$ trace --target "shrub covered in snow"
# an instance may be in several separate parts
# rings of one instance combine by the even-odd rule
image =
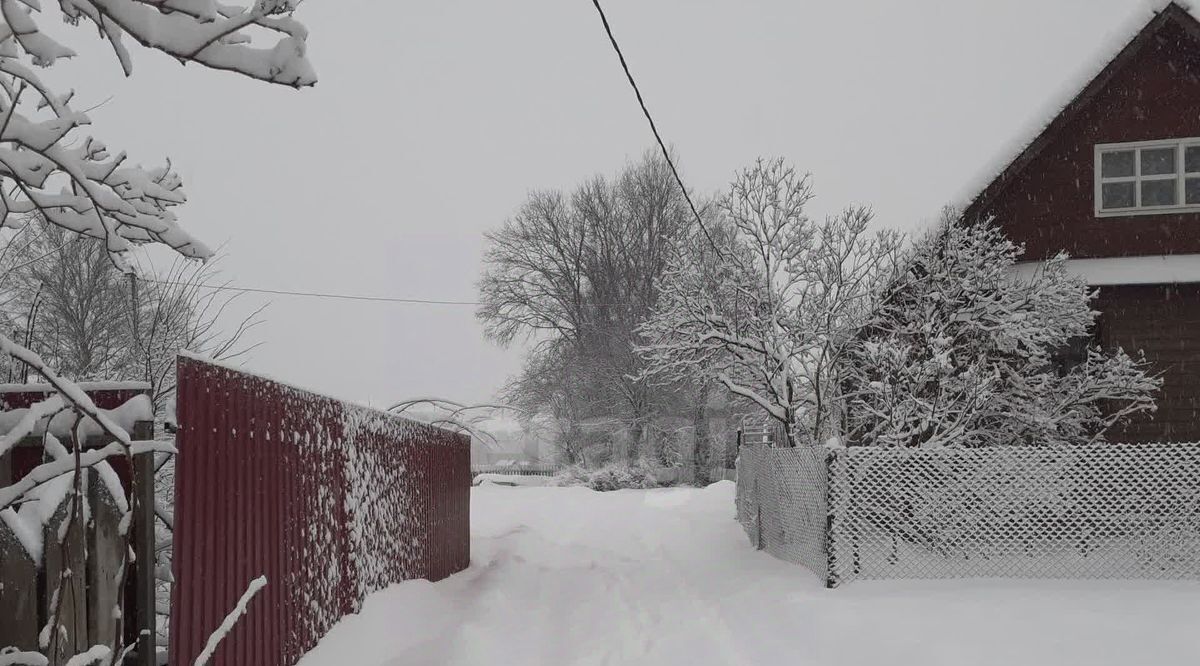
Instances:
[[[589,469],[579,466],[572,466],[565,469],[554,478],[554,485],[563,486],[584,486],[597,491],[609,491],[623,489],[643,489],[656,488],[662,486],[653,468],[642,463],[614,463],[595,469]]]
[[[1089,285],[1066,271],[1064,254],[1051,259],[1032,275],[1018,276],[1013,268],[1023,249],[986,224],[962,224],[950,214],[938,232],[916,244],[851,347],[844,376],[846,437],[852,444],[935,447],[944,446],[1069,445],[1103,441],[1110,430],[1133,414],[1154,410],[1153,394],[1161,381],[1146,374],[1144,364],[1118,349],[1100,349],[1091,338],[1096,312],[1092,311]]]

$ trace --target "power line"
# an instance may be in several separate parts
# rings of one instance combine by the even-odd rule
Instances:
[[[177,286],[190,286],[217,291],[229,291],[291,296],[356,301],[417,304],[461,306],[477,306],[482,304],[476,301],[469,301],[411,298],[391,297],[345,294],[321,292],[293,291],[287,290],[229,286],[159,280],[147,278],[140,278],[144,281],[157,284]]]
[[[365,295],[285,290],[185,282],[139,277],[139,281],[163,285],[192,287],[216,291],[229,291],[301,297],[331,299],[352,301],[455,306],[479,306],[485,304],[478,301],[431,299],[375,296]],[[629,305],[629,302],[597,302],[586,304],[590,306],[618,306]]]
[[[715,243],[696,208],[671,158],[667,148],[648,109],[641,92],[632,74],[625,58],[616,40],[606,15],[599,0],[593,0],[593,4],[599,15],[606,33],[612,46],[618,57],[627,79],[633,90],[643,113],[648,122],[663,155],[689,207],[706,239],[719,256],[723,255],[721,248]]]

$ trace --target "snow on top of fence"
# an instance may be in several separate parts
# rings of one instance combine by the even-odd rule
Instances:
[[[73,486],[73,475],[63,474],[37,486],[25,493],[26,500],[18,509],[8,508],[0,510],[0,516],[34,562],[41,566],[43,554],[45,528],[52,520],[55,514],[66,499]],[[47,452],[56,459],[68,455],[66,448],[51,434],[47,439],[46,446]],[[87,520],[88,508],[84,501],[85,520]]]
[[[32,561],[40,564],[42,560],[42,540],[40,527],[36,529],[23,517],[12,508],[0,509],[0,519],[16,537]]]
[[[286,381],[281,380],[269,374],[250,370],[230,362],[212,359],[206,356],[185,350],[177,354],[181,358],[213,366],[276,384],[281,387],[309,397],[340,403],[345,407],[344,423],[347,433],[356,432],[358,428],[368,427],[378,430],[387,428],[389,432],[401,432],[395,430],[398,426],[409,429],[429,428],[450,434],[456,434],[451,430],[423,423],[417,420],[400,416],[382,409],[354,401],[335,397]]]
[[[86,392],[113,391],[149,391],[153,387],[146,381],[95,381],[93,382],[76,382],[76,385]],[[39,383],[0,383],[0,394],[19,393],[51,393],[55,391],[54,387],[49,384]]]
[[[992,160],[987,162],[959,191],[952,201],[958,208],[965,209],[1030,146],[1071,103],[1137,35],[1155,16],[1174,4],[1194,15],[1195,11],[1188,2],[1167,0],[1142,0],[1141,6],[1103,38],[1094,55],[1076,67],[1073,75],[1067,78],[1057,88],[1058,92],[1038,106],[1015,136],[1000,146]]]
[[[35,499],[36,516],[43,525],[48,524],[66,499],[74,483],[73,475],[66,474],[55,477],[25,493],[27,498]],[[71,458],[71,454],[55,435],[50,434],[45,437],[44,444],[45,454],[55,461]],[[22,506],[22,511],[31,504],[30,502]]]
[[[77,415],[73,410],[58,411],[48,422],[44,414],[46,405],[55,406],[56,397],[29,407],[0,412],[0,454],[17,440],[29,436],[37,436],[45,433],[48,425],[50,433],[59,438],[70,439]],[[115,409],[99,409],[100,414],[119,426],[128,433],[138,421],[152,421],[154,417],[153,408],[150,398],[145,393],[134,396]],[[79,424],[79,434],[83,440],[104,434],[103,428],[90,417],[84,417]],[[32,424],[26,417],[32,408],[36,412]]]
[[[104,485],[108,493],[115,503],[118,510],[123,514],[129,511],[129,504],[121,481],[114,468],[110,465],[108,461],[102,461],[93,466],[99,479]]]

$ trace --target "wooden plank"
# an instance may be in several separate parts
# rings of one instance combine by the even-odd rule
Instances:
[[[42,600],[42,617],[48,619],[57,612],[57,621],[63,632],[58,640],[51,640],[51,654],[47,654],[50,666],[62,666],[72,656],[87,649],[86,556],[86,525],[81,511],[77,519],[72,520],[72,493],[65,493],[64,500],[44,527],[44,582]],[[56,591],[60,598],[55,602]]]
[[[12,454],[10,451],[0,455],[0,487],[5,487],[10,485],[15,481],[12,477],[12,464],[11,460]]]
[[[15,647],[24,651],[33,651],[37,649],[38,620],[37,565],[5,519],[0,518],[0,648]],[[16,518],[11,511],[8,518]]]
[[[154,454],[149,452],[134,456],[134,485],[133,492],[137,494],[136,510],[133,517],[134,545],[137,563],[133,571],[135,578],[135,600],[132,614],[127,616],[133,620],[137,629],[137,655],[135,663],[139,666],[156,666],[156,621],[155,552],[154,473]],[[135,440],[148,440],[153,438],[153,422],[137,422],[132,433]]]
[[[89,643],[111,645],[117,629],[117,622],[113,612],[121,597],[117,579],[122,563],[126,543],[119,530],[119,525],[123,512],[118,502],[113,496],[97,470],[93,469],[89,471],[88,495],[92,518],[88,531],[89,555],[87,566],[88,596],[87,603],[88,631]]]

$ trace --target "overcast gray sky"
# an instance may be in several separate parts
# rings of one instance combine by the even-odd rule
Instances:
[[[321,77],[317,88],[295,92],[175,62],[159,54],[135,49],[135,75],[129,81],[92,36],[79,31],[69,43],[90,57],[55,72],[78,90],[81,109],[115,95],[92,114],[95,135],[146,164],[171,156],[185,180],[190,201],[179,213],[186,227],[212,245],[226,243],[225,272],[244,287],[473,301],[486,230],[497,227],[534,188],[567,188],[596,172],[612,173],[653,144],[589,0],[424,0],[307,0],[296,15],[310,28],[309,53]],[[815,176],[815,213],[831,212],[851,202],[873,204],[880,224],[911,230],[929,221],[1063,92],[1078,85],[1079,73],[1107,57],[1113,35],[1149,9],[1139,0],[775,0],[606,0],[608,15],[662,132],[677,150],[687,185],[704,194],[722,189],[733,172],[759,155],[782,156]],[[250,368],[333,395],[375,403],[428,394],[473,401],[487,399],[519,365],[521,349],[501,350],[484,340],[471,307],[358,303],[274,296]]]

